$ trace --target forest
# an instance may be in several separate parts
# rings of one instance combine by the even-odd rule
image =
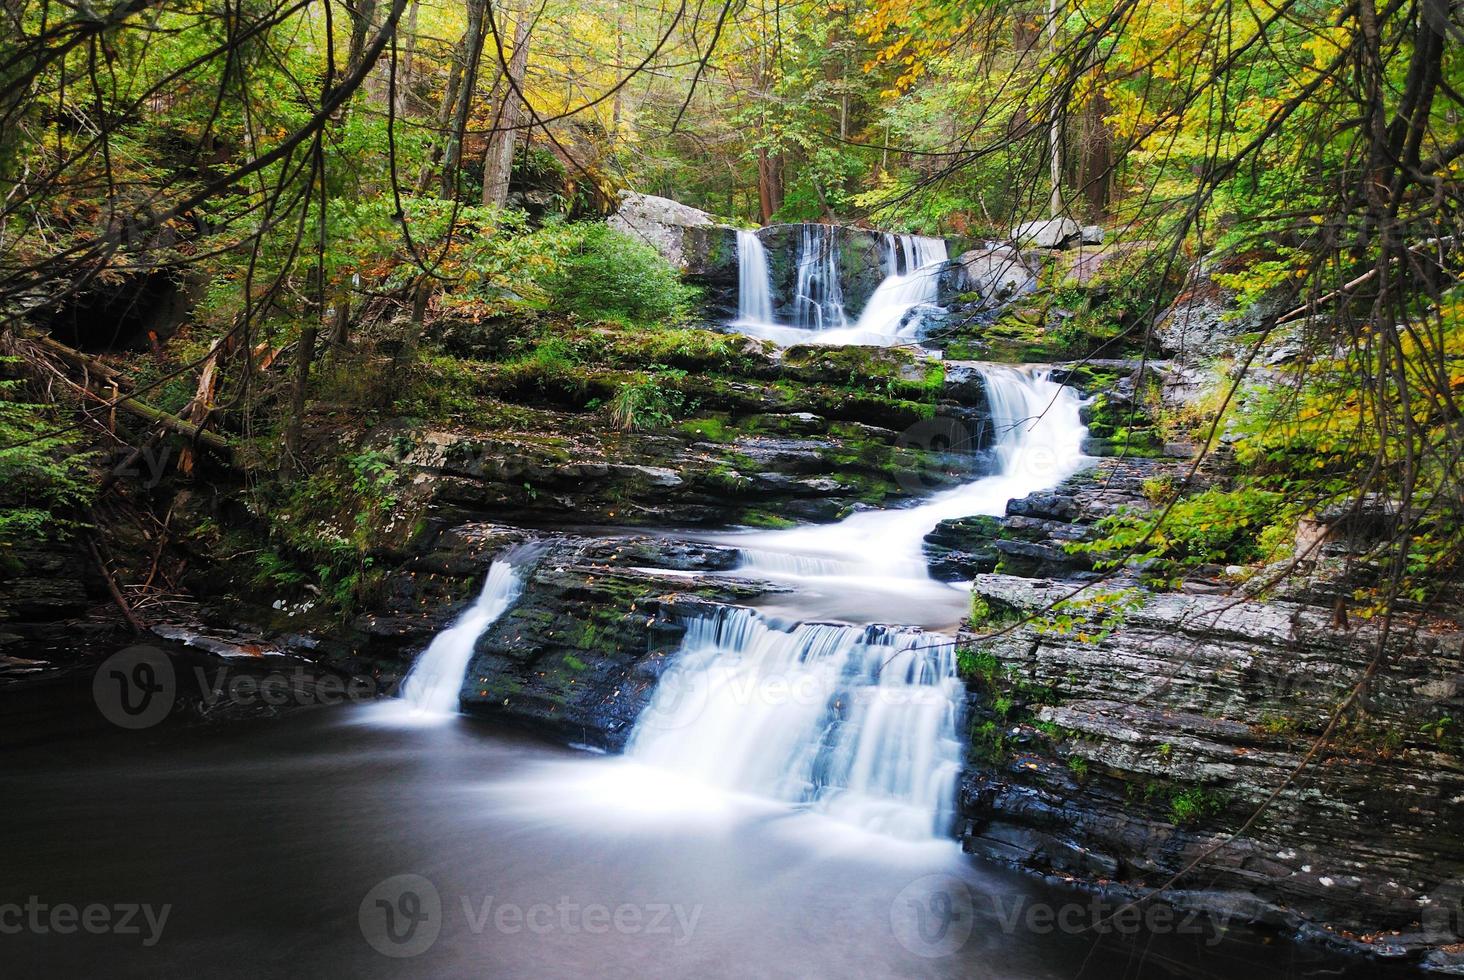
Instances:
[[[204,947],[216,973],[584,975],[1400,976],[1464,971],[1464,9],[1458,0],[313,0],[5,0],[0,35],[0,682],[24,853],[0,889],[0,950],[23,973],[172,975]],[[149,944],[107,927],[64,937],[55,912],[162,908]],[[208,878],[198,857],[224,845],[230,859]],[[163,856],[119,856],[129,839]]]

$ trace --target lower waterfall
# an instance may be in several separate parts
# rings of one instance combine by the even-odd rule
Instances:
[[[924,604],[944,605],[952,622],[967,604],[966,590],[930,579],[921,551],[923,537],[940,519],[1004,511],[1007,500],[1057,484],[1084,464],[1077,393],[1050,380],[1044,372],[992,366],[984,371],[999,471],[910,508],[857,514],[837,524],[723,538],[744,548],[742,569],[795,584],[793,597],[779,597],[779,614],[728,606],[689,620],[678,655],[638,720],[626,751],[634,758],[715,786],[806,805],[864,828],[909,840],[942,836],[949,827],[961,757],[959,726],[962,691],[951,637],[914,626],[860,622],[860,610],[898,608],[890,597],[910,599],[910,622]],[[859,608],[827,607],[820,598],[827,594],[852,602]]]
[[[437,635],[414,663],[402,685],[402,697],[416,710],[436,714],[449,714],[457,711],[462,683],[477,640],[513,603],[522,592],[525,572],[522,549],[517,549],[507,557],[492,561],[482,590],[474,604],[448,628]]]

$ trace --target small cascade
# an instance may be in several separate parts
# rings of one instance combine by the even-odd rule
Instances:
[[[801,330],[820,331],[844,328],[847,324],[839,272],[839,251],[833,227],[819,224],[804,224],[801,231],[796,283],[793,304],[793,327]]]
[[[737,244],[739,279],[738,302],[738,323],[764,325],[773,323],[771,276],[767,252],[757,235],[751,231],[739,230],[737,234]]]
[[[525,549],[519,548],[491,564],[482,590],[475,603],[450,626],[436,636],[415,662],[402,685],[402,697],[417,710],[435,714],[449,714],[457,712],[462,684],[477,640],[517,599],[522,592],[528,556]]]
[[[1008,501],[1055,485],[1085,465],[1081,447],[1086,434],[1078,392],[1050,380],[1046,371],[991,365],[981,370],[990,414],[989,436],[972,431],[969,448],[988,447],[996,457],[997,473],[931,496],[916,507],[860,512],[837,523],[725,538],[743,549],[742,567],[768,577],[806,581],[822,577],[845,577],[883,580],[890,589],[903,580],[928,578],[922,548],[923,536],[942,520],[980,514],[1002,515]]]
[[[912,338],[918,336],[926,314],[941,312],[938,305],[940,276],[949,259],[946,242],[942,239],[910,235],[886,235],[883,261],[886,277],[871,296],[854,329],[867,334],[892,338]]]
[[[680,651],[638,721],[627,750],[638,759],[720,787],[800,803],[871,830],[912,840],[940,836],[948,827],[960,762],[958,727],[962,688],[956,672],[954,647],[947,635],[910,626],[864,625],[872,609],[891,620],[911,623],[942,615],[941,628],[957,620],[970,603],[968,591],[931,578],[922,552],[923,536],[942,519],[1004,512],[1009,500],[1055,485],[1083,465],[1081,403],[1075,392],[1052,381],[1045,371],[991,366],[982,371],[992,420],[988,438],[973,432],[971,442],[991,448],[1000,472],[928,498],[921,506],[856,514],[836,524],[722,538],[742,549],[742,568],[796,586],[787,601],[774,596],[762,612],[729,606],[688,621]],[[914,244],[902,261],[917,271],[933,259]],[[768,614],[777,608],[792,624]]]
[[[924,839],[944,833],[950,820],[961,750],[957,729],[962,690],[956,671],[955,647],[949,638],[907,628],[806,623],[783,626],[748,608],[725,607],[689,621],[676,665],[662,677],[652,701],[639,720],[626,750],[633,758],[723,788],[808,805],[869,829],[907,839]]]

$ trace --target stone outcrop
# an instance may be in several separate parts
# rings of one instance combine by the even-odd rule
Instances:
[[[1273,925],[1350,934],[1382,948],[1438,944],[1422,924],[1439,892],[1464,876],[1464,838],[1445,830],[1464,826],[1464,761],[1420,729],[1421,720],[1464,709],[1464,634],[1403,626],[1382,644],[1377,622],[1338,629],[1329,610],[1283,601],[1256,602],[1226,595],[1138,594],[1074,611],[1071,628],[1056,631],[1023,626],[989,637],[978,624],[963,641],[996,657],[1012,679],[1032,723],[1013,726],[1011,757],[969,773],[962,790],[966,848],[1019,865],[1152,887],[1186,871],[1178,886],[1233,890],[1251,897],[1254,917]],[[1073,593],[1070,583],[981,574],[974,589],[997,617],[1034,612]],[[1369,683],[1327,747],[1305,765],[1314,743],[1363,677]],[[1262,817],[1236,841],[1226,835],[1264,805]]]
[[[732,602],[769,592],[772,587],[726,575],[708,574],[734,568],[738,557],[733,549],[660,539],[618,537],[590,539],[561,535],[550,540],[527,574],[522,596],[478,641],[463,684],[462,706],[469,714],[491,718],[566,742],[619,751],[681,641],[685,619],[718,603]]]
[[[672,265],[682,271],[689,270],[697,257],[696,241],[717,224],[710,214],[669,199],[626,191],[621,194],[621,207],[607,220],[611,228],[650,244]]]
[[[607,220],[610,227],[650,244],[690,282],[703,287],[706,313],[715,318],[728,318],[735,314],[737,306],[738,268],[735,227],[717,222],[710,214],[669,199],[627,191],[622,193],[620,208]]]
[[[1034,291],[1037,287],[1043,260],[1041,256],[1002,245],[971,250],[961,254],[954,262],[946,278],[947,289],[954,294],[975,293],[979,295],[979,309],[993,309],[1014,298]]]
[[[1045,220],[1030,221],[1019,225],[1012,229],[1012,239],[1016,244],[1039,248],[1061,248],[1082,238],[1082,228],[1072,219],[1064,217]]]

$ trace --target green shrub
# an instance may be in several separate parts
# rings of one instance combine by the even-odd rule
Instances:
[[[569,249],[559,257],[541,283],[549,295],[551,307],[589,319],[607,319],[638,323],[674,322],[687,316],[696,291],[681,282],[677,273],[651,246],[599,223],[572,226]]]
[[[1198,787],[1193,787],[1176,792],[1171,798],[1170,815],[1171,821],[1176,825],[1190,824],[1219,813],[1224,805],[1219,797]]]
[[[631,381],[623,382],[609,401],[609,413],[613,425],[627,431],[668,426],[676,422],[685,402],[684,395],[677,386],[684,380],[686,371],[667,369]]]
[[[1157,578],[1177,578],[1185,569],[1204,564],[1242,564],[1271,558],[1270,551],[1278,547],[1284,534],[1270,533],[1274,527],[1284,530],[1291,526],[1283,493],[1244,488],[1229,491],[1213,489],[1181,499],[1166,513],[1162,504],[1151,513],[1122,512],[1104,519],[1098,526],[1103,536],[1094,541],[1067,544],[1068,551],[1094,554],[1096,567],[1104,569],[1126,564],[1152,563]]]
[[[48,406],[19,399],[24,384],[19,380],[0,378],[0,559],[13,544],[54,533],[63,534],[75,526],[75,515],[91,501],[94,483],[86,468],[93,455],[74,453],[58,417]],[[0,358],[0,368],[16,359]]]

